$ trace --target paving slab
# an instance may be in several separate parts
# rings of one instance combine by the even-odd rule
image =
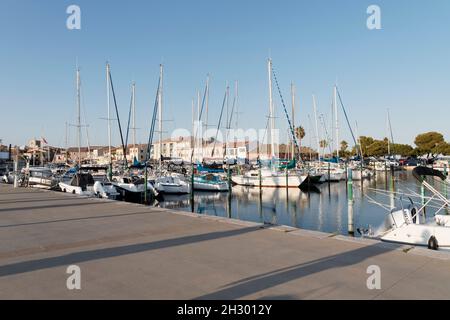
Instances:
[[[201,215],[116,201],[84,198],[72,195],[0,185],[0,299],[450,299],[450,254],[443,252],[434,253],[426,249],[383,243],[369,239],[357,239],[318,232]],[[75,264],[81,268],[81,290],[67,290],[67,267]],[[381,273],[381,290],[367,288],[368,266],[379,266]]]

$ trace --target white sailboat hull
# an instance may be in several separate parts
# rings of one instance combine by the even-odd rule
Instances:
[[[303,183],[306,178],[305,176],[295,175],[288,175],[287,179],[285,175],[280,175],[264,176],[260,178],[257,176],[249,176],[243,175],[233,176],[232,179],[233,182],[239,185],[257,187],[261,186],[262,187],[288,187],[297,188]]]
[[[162,176],[164,177],[160,177],[155,180],[155,188],[158,192],[172,194],[185,194],[190,192],[190,184],[186,182],[178,177],[174,176]]]
[[[215,183],[208,183],[204,182],[194,181],[194,188],[195,190],[210,191],[228,191],[228,183],[224,181],[225,182]]]

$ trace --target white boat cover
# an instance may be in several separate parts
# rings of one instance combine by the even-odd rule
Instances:
[[[435,221],[438,225],[448,227],[450,227],[450,216],[448,215],[436,215],[435,217]]]

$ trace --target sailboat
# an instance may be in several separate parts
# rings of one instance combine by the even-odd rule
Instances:
[[[288,170],[287,168],[283,171],[277,170],[275,152],[275,125],[274,106],[272,92],[272,60],[268,59],[269,96],[269,119],[270,129],[271,151],[272,164],[270,168],[261,168],[258,170],[251,170],[240,175],[233,176],[232,181],[239,185],[250,186],[273,187],[290,187],[297,188],[306,180],[307,176],[299,173],[294,170]]]
[[[229,185],[228,181],[223,179],[223,175],[224,171],[222,166],[221,172],[216,169],[210,168],[210,170],[204,168],[201,164],[197,164],[197,173],[194,173],[193,179],[192,181],[194,190],[205,191],[229,191]],[[228,104],[229,96],[229,88],[227,85],[225,96],[223,101],[216,134],[216,139],[213,141],[216,141],[220,126],[222,118],[225,102]],[[199,122],[201,119],[202,112],[205,98],[209,96],[209,82],[207,78],[207,80],[204,97],[202,104],[202,110],[199,110]],[[211,157],[214,157],[215,144],[212,151]],[[195,151],[195,146],[193,144],[192,155]],[[231,117],[229,122],[228,120],[227,123],[231,123]],[[194,142],[196,139],[197,133],[194,138]],[[203,138],[199,140],[203,142]]]
[[[176,194],[184,194],[190,192],[190,184],[184,180],[183,176],[175,173],[169,174],[162,172],[162,154],[163,156],[162,147],[162,118],[162,111],[163,103],[162,105],[163,83],[163,66],[161,63],[160,68],[160,73],[157,94],[157,103],[154,110],[154,120],[156,115],[155,112],[158,114],[159,130],[159,175],[155,179],[154,185],[156,190],[161,193]],[[151,140],[149,143],[151,144]]]
[[[145,182],[142,178],[135,176],[129,174],[126,169],[121,175],[112,176],[112,172],[110,172],[110,182],[117,190],[121,195],[123,200],[133,202],[139,202],[144,198],[147,193],[156,198],[159,194],[149,181]],[[110,93],[112,92],[119,129],[124,158],[123,160],[124,164],[124,168],[127,164],[126,156],[127,144],[127,140],[124,142],[118,110],[116,98],[109,64],[108,62],[106,67],[107,87],[108,120],[109,147],[111,151],[111,137],[110,116]],[[132,87],[132,97],[130,107],[130,111],[135,109],[135,85],[133,82]],[[111,152],[110,153],[110,171],[112,168]],[[128,122],[128,130],[129,128],[129,120]],[[128,133],[126,139],[128,138]]]

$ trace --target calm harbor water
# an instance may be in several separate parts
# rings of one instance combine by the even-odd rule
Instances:
[[[389,207],[393,203],[400,208],[399,197],[388,193],[384,194],[380,190],[394,190],[399,192],[420,194],[421,186],[407,170],[394,173],[394,180],[392,184],[391,173],[378,172],[376,177],[363,182],[353,181],[353,205],[349,207],[347,185],[345,181],[330,184],[326,183],[316,186],[315,190],[305,191],[298,189],[272,188],[252,188],[240,186],[233,186],[231,196],[227,193],[195,192],[194,199],[194,213],[219,216],[249,221],[292,226],[299,228],[341,234],[349,234],[349,230],[353,229],[358,237],[357,227],[366,228],[370,225],[376,227],[383,223],[385,215],[388,211],[369,201],[372,199]],[[157,205],[162,207],[189,211],[193,211],[189,195],[165,195],[164,200]],[[415,203],[420,204],[420,198],[414,198]],[[407,205],[408,200],[404,198],[403,202]]]

